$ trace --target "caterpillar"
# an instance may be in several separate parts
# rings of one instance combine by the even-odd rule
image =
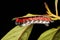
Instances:
[[[26,26],[33,24],[43,24],[47,26],[49,26],[49,23],[54,21],[52,20],[51,19],[51,18],[45,15],[39,15],[41,16],[36,16],[26,17],[20,18],[16,18],[15,24],[17,25]]]

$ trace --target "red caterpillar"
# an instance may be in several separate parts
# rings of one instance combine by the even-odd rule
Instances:
[[[16,19],[16,23],[17,25],[26,26],[33,24],[37,24],[35,23],[39,24],[37,23],[41,24],[45,24],[46,26],[50,26],[48,25],[51,21],[52,22],[51,18],[45,15],[44,16],[42,15],[38,16],[35,16],[29,17],[17,18]]]

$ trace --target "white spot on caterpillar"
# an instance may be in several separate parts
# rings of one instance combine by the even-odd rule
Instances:
[[[26,26],[31,25],[30,21],[26,21],[28,22],[22,24],[22,26]]]
[[[21,26],[26,26],[26,24],[22,24]]]
[[[29,23],[33,24],[34,20],[33,20]]]
[[[45,21],[41,22],[44,24],[47,22]]]
[[[46,23],[51,23],[48,21],[44,21],[41,23],[45,24]]]
[[[40,20],[39,23],[40,23],[44,22]]]
[[[38,20],[36,20],[32,23],[38,23]]]

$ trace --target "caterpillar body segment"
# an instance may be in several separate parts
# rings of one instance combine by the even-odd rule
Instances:
[[[44,25],[49,26],[49,23],[52,22],[51,18],[47,16],[40,16],[42,15],[38,16],[28,17],[19,18],[16,18],[16,23],[15,21],[16,25],[27,26],[33,24],[46,24]]]

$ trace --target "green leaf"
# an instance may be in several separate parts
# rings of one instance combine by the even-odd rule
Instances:
[[[32,27],[29,27],[23,34],[21,37],[21,38],[18,39],[20,40],[28,40],[30,34],[32,29]]]
[[[54,36],[58,29],[54,28],[50,29],[41,34],[39,38],[37,39],[40,40],[52,40]]]
[[[24,39],[28,39],[29,36],[32,29],[32,26],[34,25],[29,25],[31,26],[27,26],[21,27],[22,26],[17,26],[7,33],[1,40],[18,40],[19,38]]]
[[[60,40],[60,26],[57,28],[59,29],[56,33],[53,38],[53,40]]]

